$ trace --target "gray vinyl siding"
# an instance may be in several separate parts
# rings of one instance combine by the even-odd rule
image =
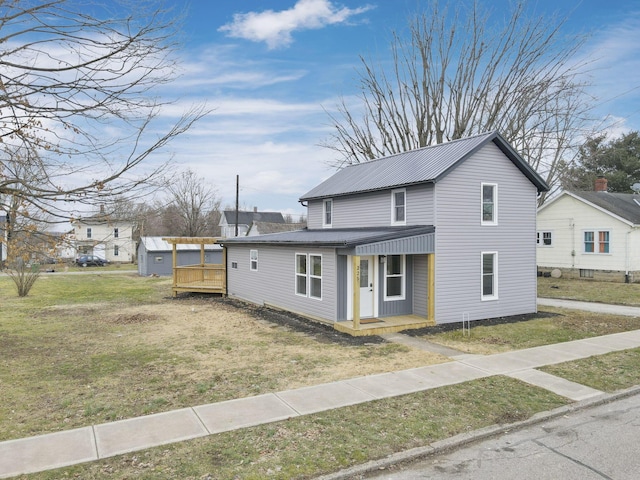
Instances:
[[[333,249],[308,249],[301,247],[279,247],[260,245],[239,245],[229,244],[227,247],[228,295],[259,304],[268,304],[294,312],[319,318],[331,322],[336,321],[336,255]],[[295,295],[295,253],[306,254],[322,254],[322,300]],[[258,250],[258,271],[251,271],[249,263],[251,249]],[[232,269],[231,264],[237,262],[237,269]]]
[[[436,186],[437,217],[436,222],[436,323],[460,322],[465,312],[471,320],[536,312],[536,250],[535,243],[536,221],[536,188],[494,144],[490,143],[443,178]],[[481,301],[481,252],[498,251],[498,300]],[[481,226],[481,186],[482,182],[498,184],[497,214],[498,226]]]
[[[383,317],[399,315],[407,315],[413,313],[413,255],[407,255],[406,258],[405,298],[402,300],[384,301],[384,284],[385,280],[383,267],[379,269],[378,282],[380,292],[378,305],[379,311],[379,317]]]
[[[347,295],[349,278],[348,277],[348,257],[344,255],[337,255],[337,320],[341,321],[347,319],[347,306],[348,300]]]
[[[333,198],[332,228],[352,228],[386,226],[391,226],[391,190]],[[406,225],[432,225],[434,220],[433,183],[406,187]],[[308,228],[313,229],[322,228],[322,200],[314,200],[308,202]]]
[[[413,258],[413,313],[423,317],[427,317],[427,298],[428,276],[428,257],[425,255],[415,255]]]

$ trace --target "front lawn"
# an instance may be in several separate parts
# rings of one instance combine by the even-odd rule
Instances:
[[[602,282],[585,279],[568,279],[564,278],[556,279],[549,277],[538,277],[538,296],[541,297],[565,299],[594,302],[638,306],[640,306],[640,283],[629,284],[612,282]]]

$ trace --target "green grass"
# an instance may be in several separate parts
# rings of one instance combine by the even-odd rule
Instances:
[[[574,382],[582,384],[601,391],[612,392],[640,385],[640,349],[633,349],[624,351],[589,357],[584,359],[555,365],[546,366],[539,369],[545,372],[565,378]]]
[[[543,311],[553,315],[548,317],[489,326],[478,326],[472,327],[468,336],[464,335],[461,330],[456,330],[424,336],[425,339],[470,353],[488,354],[552,344],[632,330],[640,328],[640,319],[632,317],[602,314],[545,307]]]
[[[612,282],[600,282],[588,280],[571,279],[561,278],[559,279],[538,277],[538,296],[542,297],[566,299],[604,303],[640,306],[640,283],[629,284]]]
[[[63,469],[26,476],[33,479],[81,478],[194,479],[208,478],[215,479],[293,479],[310,478],[411,448],[425,446],[442,439],[490,425],[508,423],[528,418],[534,414],[564,405],[567,400],[552,393],[505,377],[492,377],[395,398],[381,400],[261,426],[234,431]]]

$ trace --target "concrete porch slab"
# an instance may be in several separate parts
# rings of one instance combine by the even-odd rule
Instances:
[[[0,442],[0,478],[4,478],[77,464],[98,459],[92,426],[77,429],[22,439]]]
[[[278,421],[300,415],[274,394],[266,394],[258,396],[227,401],[214,404],[193,407],[196,413],[211,434]]]
[[[161,445],[195,438],[207,435],[207,431],[195,413],[191,408],[178,410],[119,421],[95,426],[96,443],[99,457],[102,458]]]

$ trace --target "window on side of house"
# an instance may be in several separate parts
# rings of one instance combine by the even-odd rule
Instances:
[[[482,183],[481,186],[482,196],[481,200],[482,204],[481,206],[482,210],[481,225],[497,225],[497,185],[495,184]]]
[[[309,254],[309,297],[322,300],[322,255]]]
[[[536,242],[538,246],[552,246],[553,242],[552,237],[553,239],[552,232],[550,231],[540,231],[538,232],[537,233],[537,238]]]
[[[323,227],[327,228],[332,226],[333,208],[333,199],[325,199],[323,202]]]
[[[384,271],[385,275],[384,292],[384,300],[386,301],[401,300],[405,298],[405,255],[387,255],[385,261],[385,267]]]
[[[481,283],[482,287],[481,298],[483,300],[493,300],[498,298],[497,285],[497,252],[482,252],[481,257]]]
[[[252,249],[251,251],[250,249],[250,270],[253,271],[258,271],[258,250],[256,250]]]
[[[86,232],[87,239],[91,239],[92,237],[92,229],[91,227],[87,227],[86,231],[87,233]]]
[[[114,238],[119,238],[119,228],[115,227],[113,232]]]
[[[119,247],[118,245],[114,245],[113,254],[114,256],[118,256],[119,254]]]
[[[406,189],[401,189],[399,190],[392,190],[391,194],[392,204],[392,225],[406,225]]]
[[[584,231],[584,253],[606,254],[610,254],[610,231],[606,230],[597,231],[593,230],[591,231]]]
[[[307,254],[295,254],[295,294],[307,297]]]

